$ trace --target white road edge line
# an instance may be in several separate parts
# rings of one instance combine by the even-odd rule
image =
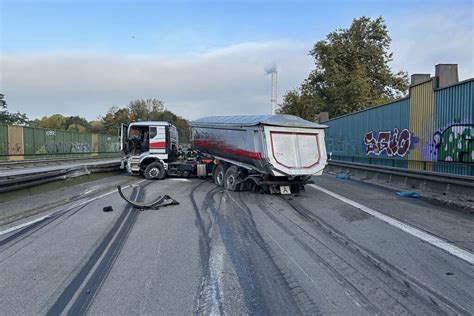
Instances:
[[[314,184],[308,184],[313,188],[329,195],[339,200],[363,211],[392,226],[393,226],[434,246],[443,250],[454,256],[467,262],[472,265],[474,265],[474,254],[453,245],[442,239],[416,228],[379,212],[370,208],[345,197],[333,192]]]
[[[55,212],[35,219],[30,221],[10,228],[0,232],[0,236],[7,234],[20,229],[31,225],[48,218],[57,213]],[[91,199],[86,200],[72,206],[71,208],[67,209],[67,210],[84,205],[85,204],[92,202],[99,199],[111,194],[117,192],[117,190],[113,190],[98,196]],[[121,189],[126,189],[132,186],[142,182],[146,180],[142,180],[135,183],[126,186]]]

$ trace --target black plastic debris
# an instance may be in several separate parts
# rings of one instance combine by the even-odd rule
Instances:
[[[136,208],[141,209],[159,209],[159,207],[162,207],[172,205],[177,205],[180,203],[168,195],[159,196],[155,201],[148,203],[140,203],[131,201],[127,198],[126,198],[121,190],[121,186],[117,186],[118,191],[120,196],[128,203]]]
[[[113,210],[112,206],[107,206],[103,208],[104,213],[105,212],[109,212],[113,211]]]

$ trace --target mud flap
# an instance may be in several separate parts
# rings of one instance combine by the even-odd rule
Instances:
[[[120,184],[117,188],[120,196],[128,203],[136,208],[141,209],[159,209],[159,207],[162,207],[172,205],[177,205],[180,203],[168,195],[160,196],[154,201],[149,203],[140,203],[131,201],[126,197],[124,195],[121,189],[121,188]]]

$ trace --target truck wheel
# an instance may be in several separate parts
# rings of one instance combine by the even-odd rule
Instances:
[[[219,186],[224,186],[225,175],[226,171],[227,168],[222,164],[220,164],[216,166],[214,170],[214,174],[213,175],[215,184]]]
[[[158,162],[153,162],[148,165],[145,170],[144,173],[145,178],[149,180],[156,179],[160,180],[165,178],[166,174],[165,170],[162,164]]]
[[[225,173],[224,186],[227,189],[231,191],[237,191],[240,185],[239,183],[238,185],[239,180],[238,177],[239,169],[237,166],[233,165],[227,169]]]

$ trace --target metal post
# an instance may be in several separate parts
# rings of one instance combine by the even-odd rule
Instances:
[[[276,68],[273,68],[272,73],[272,92],[271,97],[272,113],[273,115],[276,114],[277,104],[277,72]]]

